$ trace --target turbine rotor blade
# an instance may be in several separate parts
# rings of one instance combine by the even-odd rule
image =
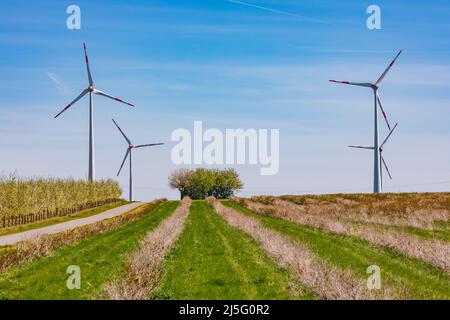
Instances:
[[[123,100],[110,95],[96,89],[95,88],[94,93],[111,99],[130,106],[134,107],[134,104],[127,102]]]
[[[391,127],[387,118],[387,116],[382,105],[382,103],[379,95],[377,94],[379,93],[376,93],[377,97],[378,104],[382,112],[382,114],[384,118],[386,123],[389,130],[391,130]]]
[[[113,118],[112,120],[113,122],[123,136],[128,143],[130,145],[131,145],[131,141],[128,138],[124,133],[120,127],[119,126]]]
[[[93,86],[93,82],[91,73],[89,64],[89,60],[88,58],[86,45],[87,44],[83,43],[84,49],[85,59],[87,70],[88,78],[90,87],[91,86]]]
[[[351,85],[356,86],[367,87],[371,88],[374,86],[370,83],[360,83],[345,81],[329,80],[329,82],[341,84]]]
[[[398,125],[398,123],[395,124],[395,125],[389,133],[387,137],[384,140],[380,146],[380,149],[384,148],[383,147],[386,143],[394,131]]]
[[[120,173],[127,158],[130,152],[130,148],[131,150],[130,146],[129,149],[128,147],[124,158],[122,162],[118,172],[117,175],[118,177]]]
[[[402,50],[401,49],[394,59],[389,65],[387,68],[380,77],[375,84],[378,87],[381,83],[389,71],[393,66],[398,58],[402,52]]]
[[[351,145],[347,147],[351,148],[355,148],[362,149],[372,150],[374,149],[373,147],[359,146]]]
[[[164,145],[164,143],[155,143],[153,144],[148,144],[138,145],[133,148],[149,147],[161,145]]]
[[[387,172],[390,179],[392,180],[392,176],[391,175],[388,167],[383,157],[381,155],[381,159],[384,166]]]
[[[56,115],[53,117],[56,118],[68,109],[73,105],[85,95],[90,91],[88,89],[84,89],[81,94],[70,103],[62,110]]]

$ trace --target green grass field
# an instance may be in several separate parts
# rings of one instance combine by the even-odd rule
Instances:
[[[278,267],[252,239],[243,233],[228,226],[213,210],[211,206],[204,201],[193,201],[185,230],[168,256],[165,265],[165,273],[159,289],[155,292],[154,297],[161,299],[276,299],[311,298],[311,295],[296,297],[295,291],[291,286],[288,272]]]
[[[206,201],[193,201],[183,231],[167,254],[162,264],[162,275],[156,288],[147,295],[152,299],[317,299],[308,288],[304,287],[290,271],[282,268],[248,235],[228,225]],[[153,230],[176,209],[179,201],[169,201],[148,212],[138,219],[109,231],[84,238],[75,245],[62,247],[50,255],[11,267],[0,275],[0,299],[107,299],[104,289],[105,284],[115,279],[126,279],[128,254],[137,249],[140,240],[149,232]],[[395,251],[377,246],[353,236],[339,235],[277,218],[255,213],[243,206],[231,201],[222,201],[224,205],[233,208],[240,213],[261,221],[264,227],[280,233],[294,241],[305,244],[320,258],[341,269],[350,269],[362,279],[367,279],[366,267],[376,264],[381,268],[382,284],[406,293],[410,299],[450,299],[450,277],[448,273],[421,260],[407,257]],[[66,270],[69,265],[78,265],[81,269],[82,290],[69,290],[66,286]],[[449,224],[438,222],[444,228]],[[424,237],[433,236],[427,233]]]
[[[440,240],[446,242],[450,242],[450,234],[449,230],[442,228],[442,230],[427,230],[414,227],[406,226],[401,226],[387,225],[374,223],[370,223],[352,222],[356,225],[370,225],[375,226],[383,230],[391,230],[404,232],[421,237],[425,239],[435,239]],[[438,223],[434,225],[440,225]]]

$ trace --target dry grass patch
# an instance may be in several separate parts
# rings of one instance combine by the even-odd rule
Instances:
[[[377,195],[369,194],[305,196],[282,196],[278,199],[289,201],[301,206],[301,210],[305,213],[312,214],[329,215],[353,221],[367,222],[398,226],[419,228],[426,230],[441,230],[441,228],[434,223],[438,221],[450,221],[450,193],[426,193],[418,194],[414,193],[410,194],[405,194],[381,194]],[[272,204],[278,198],[267,196],[255,197],[251,199],[266,204]]]
[[[128,259],[129,264],[125,275],[123,279],[114,281],[106,285],[106,290],[110,299],[117,300],[141,300],[148,299],[149,292],[155,289],[162,275],[161,263],[168,251],[169,251],[184,228],[185,221],[188,215],[191,202],[190,197],[185,197],[172,215],[162,222],[155,230],[150,232],[142,241],[139,249],[131,254]]]

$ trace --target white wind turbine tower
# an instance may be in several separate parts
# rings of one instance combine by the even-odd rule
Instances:
[[[129,155],[129,171],[130,169],[129,176],[129,201],[133,201],[133,182],[132,175],[133,177],[132,164],[132,150],[136,148],[149,147],[160,145],[162,145],[165,143],[142,144],[144,145],[133,145],[129,139],[118,125],[114,119],[112,119],[112,120],[117,128],[120,132],[128,144],[127,150],[124,158],[117,174],[118,177],[126,160]]]
[[[379,89],[383,80],[389,71],[391,69],[402,52],[401,49],[397,55],[380,77],[375,83],[358,83],[346,81],[342,81],[330,80],[330,82],[351,85],[355,86],[366,87],[372,89],[374,94],[374,143],[373,147],[350,146],[354,147],[373,150],[374,152],[374,168],[373,191],[375,193],[379,193],[381,189],[380,188],[380,183],[382,183],[379,175],[382,175],[381,168],[381,163],[383,163],[390,177],[390,173],[384,160],[381,155],[383,147],[396,127],[397,123],[392,130],[388,121],[387,117],[382,105],[380,97],[378,93],[378,89]],[[380,108],[386,123],[390,132],[390,133],[380,147],[379,142],[378,114],[378,113],[378,105]]]
[[[95,88],[90,69],[88,57],[85,43],[83,43],[84,49],[85,59],[87,70],[88,79],[89,85],[86,89],[82,91],[80,95],[77,97],[53,118],[56,118],[72,106],[79,100],[84,96],[89,93],[89,164],[88,177],[89,181],[95,181],[95,160],[94,139],[93,116],[93,95],[95,94],[109,98],[114,100],[128,105],[134,107],[134,105],[130,103],[105,93]]]

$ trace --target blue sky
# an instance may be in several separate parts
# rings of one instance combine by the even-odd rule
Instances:
[[[260,176],[258,166],[236,166],[246,184],[242,195],[259,194],[345,192],[369,192],[371,188],[372,161],[370,152],[345,148],[350,144],[370,144],[372,140],[372,100],[370,91],[359,88],[331,85],[327,79],[375,81],[400,48],[405,50],[398,63],[385,79],[385,85],[380,91],[391,122],[400,122],[398,129],[384,152],[395,180],[385,182],[386,191],[450,191],[450,4],[446,1],[313,1],[244,1],[250,5],[225,0],[191,1],[83,1],[4,1],[0,13],[0,83],[2,99],[0,105],[0,171],[6,174],[16,171],[22,176],[52,176],[84,178],[87,174],[88,102],[86,98],[56,120],[52,117],[88,85],[83,57],[82,42],[86,40],[95,84],[99,89],[135,103],[137,107],[133,110],[102,98],[95,99],[95,124],[97,177],[114,177],[126,147],[111,121],[113,116],[135,143],[168,141],[165,147],[137,151],[134,155],[136,197],[143,200],[162,196],[176,197],[177,193],[167,188],[167,177],[176,167],[170,162],[170,133],[177,128],[193,129],[193,120],[203,120],[205,128],[280,128],[280,173],[274,176]],[[371,4],[380,5],[382,12],[382,30],[368,30],[366,9]],[[81,30],[68,30],[66,9],[71,3],[81,7]],[[127,170],[118,179],[126,192]]]

